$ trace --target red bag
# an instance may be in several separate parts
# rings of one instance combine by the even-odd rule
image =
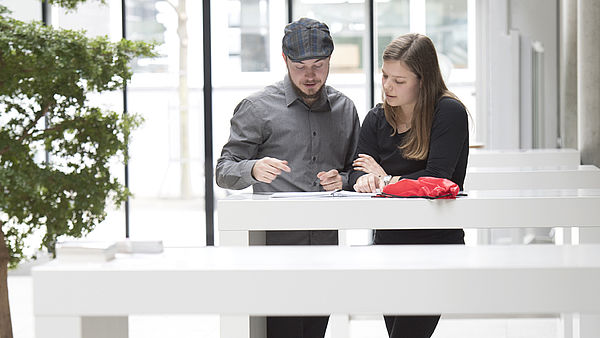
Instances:
[[[389,197],[412,198],[443,199],[454,199],[459,193],[459,188],[457,184],[445,178],[427,177],[420,177],[416,180],[410,179],[402,179],[396,183],[385,186],[382,193],[376,196],[379,197]]]

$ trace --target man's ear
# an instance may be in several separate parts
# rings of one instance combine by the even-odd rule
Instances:
[[[285,63],[287,64],[287,60],[286,56],[282,51],[282,56]]]

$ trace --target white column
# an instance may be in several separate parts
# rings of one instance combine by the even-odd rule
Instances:
[[[564,148],[571,148],[576,149],[578,145],[577,136],[577,0],[561,0],[559,52],[560,54],[559,60],[560,94],[560,132],[561,146]]]
[[[578,37],[577,41],[578,65],[578,108],[578,143],[583,164],[592,164],[600,167],[600,60],[600,40],[596,37],[600,29],[600,2],[596,0],[578,0]]]
[[[600,1],[594,0],[579,0],[578,5],[577,65],[578,71],[578,108],[578,142],[582,164],[592,164],[600,167],[600,49],[600,40],[596,37],[600,29]],[[580,231],[580,243],[600,242],[600,229],[582,229]]]
[[[600,40],[596,37],[600,29],[600,2],[596,0],[578,0],[578,36],[577,40],[578,72],[578,143],[583,164],[592,164],[600,167],[600,52]],[[580,314],[579,331],[581,338],[600,337],[600,315]],[[598,229],[589,229],[579,228],[579,243],[600,243],[600,233]]]

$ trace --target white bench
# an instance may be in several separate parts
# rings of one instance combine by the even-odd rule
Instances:
[[[573,149],[537,149],[499,150],[477,149],[470,149],[468,164],[471,167],[499,167],[503,166],[516,167],[528,166],[528,167],[551,166],[576,166],[581,164],[580,151]]]
[[[318,246],[308,247],[221,247],[186,249],[168,249],[160,255],[118,255],[116,260],[97,263],[62,263],[56,260],[33,269],[34,307],[37,338],[127,338],[127,316],[135,314],[224,314],[241,318],[248,315],[322,315],[332,313],[375,314],[540,314],[575,313],[585,317],[590,326],[580,328],[580,338],[600,337],[600,245],[562,246],[488,246],[472,247],[447,245],[441,246],[379,246],[357,247]],[[240,338],[244,334],[227,336],[227,338]]]

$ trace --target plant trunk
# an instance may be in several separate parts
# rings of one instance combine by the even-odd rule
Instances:
[[[182,198],[186,199],[190,198],[192,194],[191,187],[190,157],[189,140],[189,101],[188,94],[189,94],[187,73],[188,71],[188,41],[186,4],[186,0],[179,0],[177,9],[178,19],[178,28],[177,30],[180,44],[179,57],[179,104],[180,126],[180,158],[181,178],[180,185]]]
[[[3,222],[0,222],[0,338],[13,338],[10,311],[10,307],[8,299],[8,294],[7,275],[9,256],[8,249],[5,242],[4,234],[1,228]]]

